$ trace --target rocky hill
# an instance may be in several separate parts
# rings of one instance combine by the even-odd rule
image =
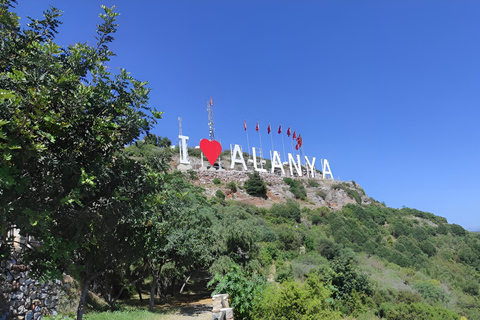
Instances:
[[[251,163],[248,164],[248,171],[243,171],[240,166],[230,170],[230,155],[228,151],[222,154],[222,168],[211,168],[209,164],[205,161],[202,167],[200,158],[193,156],[189,159],[192,164],[192,171],[195,172],[196,178],[193,184],[200,186],[204,189],[204,194],[209,198],[215,196],[218,189],[225,194],[227,200],[233,200],[255,205],[255,206],[269,208],[275,203],[283,203],[290,199],[295,199],[299,202],[301,207],[318,207],[325,206],[333,210],[340,210],[344,206],[348,204],[358,204],[367,205],[378,202],[368,196],[360,185],[353,181],[341,181],[330,179],[323,179],[321,171],[317,170],[315,179],[306,177],[306,170],[303,166],[304,177],[292,177],[294,179],[300,181],[305,191],[305,197],[299,197],[292,194],[290,186],[284,181],[284,177],[291,177],[287,163],[284,166],[285,176],[280,175],[280,173],[263,172],[259,173],[267,185],[267,198],[262,198],[250,196],[244,189],[243,185],[254,169]],[[172,168],[181,168],[178,163],[178,158],[174,158],[171,163]],[[227,184],[233,181],[237,187],[237,191],[233,192]]]

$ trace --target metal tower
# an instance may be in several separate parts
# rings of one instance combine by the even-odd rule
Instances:
[[[180,117],[178,117],[179,125],[179,135],[182,135],[182,118]]]
[[[215,128],[213,116],[213,100],[214,99],[210,98],[210,101],[207,102],[208,120],[210,121],[208,122],[209,128],[209,139],[210,141],[215,140]]]

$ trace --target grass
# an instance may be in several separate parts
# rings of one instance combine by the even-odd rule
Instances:
[[[84,319],[89,320],[128,320],[132,319],[141,320],[157,320],[160,318],[158,313],[146,311],[147,310],[137,310],[135,311],[122,311],[110,312],[92,313],[84,315]]]

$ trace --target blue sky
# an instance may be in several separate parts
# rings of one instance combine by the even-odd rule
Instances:
[[[113,1],[20,0],[15,11],[27,22],[26,16],[38,17],[50,4],[65,11],[57,42],[62,45],[77,42],[94,42],[95,25],[99,22],[100,5],[117,6],[119,29],[111,49],[118,55],[110,63],[111,68],[124,67],[136,78],[148,82],[151,88],[150,105],[166,113],[153,132],[177,142],[178,116],[183,118],[183,134],[190,136],[190,145],[198,145],[199,139],[208,138],[206,103],[213,96],[217,140],[226,148],[232,143],[247,145],[242,121],[247,120],[250,145],[259,147],[259,138],[254,129],[256,121],[260,122],[263,147],[267,151],[272,144],[266,130],[269,121],[273,126],[275,149],[283,154],[281,138],[276,132],[280,123],[286,128],[290,126],[303,136],[305,154],[329,160],[335,179],[356,180],[370,196],[392,207],[412,207],[446,217],[450,223],[457,223],[469,230],[480,230],[480,128],[477,124],[480,114],[480,2],[456,0],[348,1],[260,1],[239,0]],[[287,151],[292,148],[285,136]]]

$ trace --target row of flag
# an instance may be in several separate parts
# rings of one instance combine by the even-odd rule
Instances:
[[[295,130],[293,133],[293,135],[291,133],[291,129],[289,126],[286,133],[289,138],[291,135],[293,140],[296,140],[297,144],[296,143],[295,149],[297,150],[302,147],[303,143],[303,139],[299,133],[297,137],[297,134]],[[271,130],[271,126],[269,123],[267,130],[267,134],[270,134]],[[281,134],[282,132],[282,125],[280,125],[278,130],[278,134]],[[259,124],[257,120],[257,124],[255,129],[258,133],[259,131]],[[246,119],[244,122],[244,129],[246,132],[247,128]]]

